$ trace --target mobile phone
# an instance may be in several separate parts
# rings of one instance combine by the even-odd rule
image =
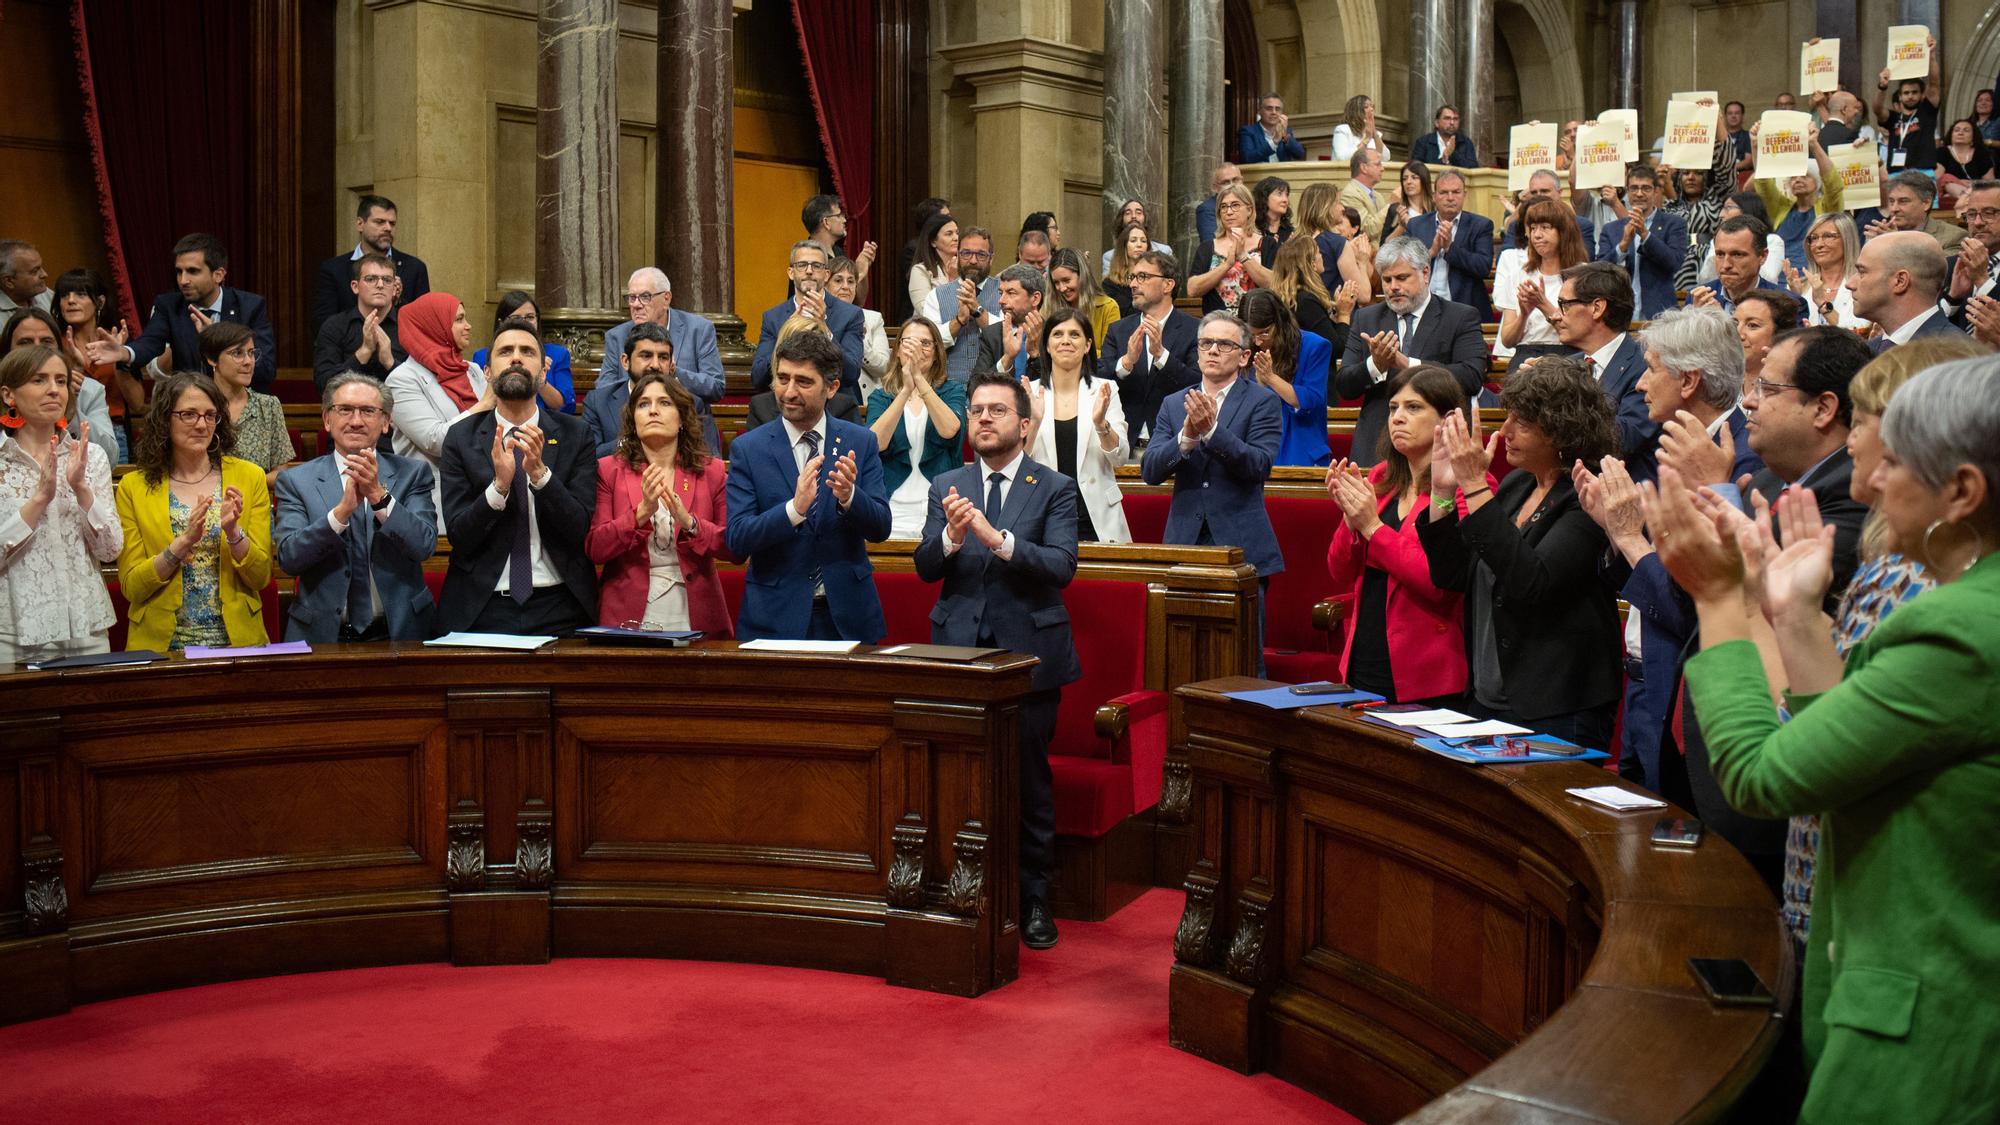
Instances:
[[[1317,681],[1290,686],[1289,694],[1300,696],[1310,696],[1346,693],[1352,690],[1347,684],[1327,681]]]
[[[1694,848],[1699,844],[1704,833],[1702,822],[1696,818],[1673,817],[1658,819],[1651,833],[1651,839],[1654,844],[1667,847]]]
[[[1775,997],[1749,964],[1739,959],[1689,958],[1688,963],[1690,971],[1712,1003],[1718,1005],[1775,1007]]]

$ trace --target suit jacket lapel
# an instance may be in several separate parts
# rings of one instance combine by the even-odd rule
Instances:
[[[1024,458],[1008,491],[1000,518],[994,525],[999,530],[1011,529],[1019,516],[1031,492],[1042,487],[1042,477],[1038,467],[1032,460]]]
[[[1251,381],[1249,375],[1239,375],[1236,383],[1231,385],[1218,411],[1216,429],[1221,430],[1231,427],[1236,416],[1242,408],[1241,402]]]
[[[312,478],[320,492],[320,496],[329,511],[339,503],[343,490],[343,485],[338,466],[334,459],[339,455],[336,451],[316,460],[312,467]]]

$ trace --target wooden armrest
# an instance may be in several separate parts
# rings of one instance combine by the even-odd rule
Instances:
[[[1148,690],[1128,693],[1105,703],[1097,709],[1094,719],[1095,732],[1101,737],[1113,741],[1123,738],[1133,723],[1166,712],[1168,699],[1166,693]]]
[[[1312,609],[1312,624],[1315,629],[1322,632],[1332,632],[1337,624],[1344,619],[1349,610],[1352,600],[1349,595],[1317,601]]]

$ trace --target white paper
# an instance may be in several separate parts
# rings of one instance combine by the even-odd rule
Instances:
[[[1636,109],[1621,108],[1606,110],[1600,113],[1597,119],[1599,125],[1618,124],[1623,128],[1623,140],[1621,148],[1621,161],[1632,162],[1639,159],[1638,124],[1638,114]]]
[[[1594,190],[1607,186],[1620,187],[1624,186],[1626,158],[1621,154],[1625,143],[1623,127],[1619,122],[1601,122],[1578,130],[1575,148],[1576,188],[1580,190]]]
[[[1670,101],[1700,102],[1705,99],[1714,104],[1711,108],[1717,108],[1720,104],[1718,92],[1711,90],[1695,91],[1678,92],[1671,94]]]
[[[453,632],[422,642],[428,647],[471,647],[523,651],[538,649],[557,640],[556,636],[522,635],[470,632]]]
[[[1606,786],[1570,788],[1566,792],[1588,802],[1617,811],[1641,809],[1666,808],[1665,802],[1641,793],[1615,786]]]
[[[1923,25],[1897,25],[1889,27],[1887,35],[1887,65],[1891,82],[1907,79],[1926,79],[1930,70],[1928,39],[1930,35],[1930,29]]]
[[[1509,137],[1508,191],[1518,192],[1527,190],[1530,177],[1538,170],[1546,169],[1551,171],[1555,170],[1558,127],[1555,123],[1531,123],[1511,126]]]
[[[858,641],[840,641],[763,638],[744,642],[739,645],[741,650],[821,654],[843,654],[852,652],[860,646]]]
[[[1773,109],[1764,111],[1760,117],[1755,153],[1755,178],[1781,180],[1806,174],[1812,163],[1809,148],[1810,116],[1805,112]]]
[[[1401,726],[1411,726],[1427,728],[1432,725],[1474,722],[1473,717],[1448,709],[1433,709],[1420,711],[1397,713],[1386,713],[1379,711],[1366,712],[1370,717]]]
[[[1712,162],[1718,113],[1713,105],[1704,105],[1677,99],[1668,104],[1661,159],[1663,164],[1677,168],[1708,168]]]
[[[1865,142],[1831,148],[1828,154],[1836,175],[1840,176],[1843,187],[1842,207],[1849,212],[1871,208],[1879,208],[1881,201],[1878,154],[1875,144]]]
[[[1821,91],[1832,92],[1838,90],[1838,77],[1840,40],[1836,38],[1822,39],[1816,44],[1801,44],[1800,94],[1807,95]]]
[[[1461,738],[1477,738],[1534,733],[1531,729],[1498,720],[1427,724],[1421,728],[1441,737],[1454,739]]]
[[[907,644],[900,644],[890,647],[877,650],[876,655],[893,655],[900,654],[908,650],[911,646]],[[749,647],[759,642],[750,642],[742,647]]]

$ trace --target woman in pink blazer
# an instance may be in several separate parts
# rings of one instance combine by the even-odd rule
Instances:
[[[587,555],[604,566],[600,587],[600,624],[662,630],[699,630],[712,639],[733,633],[723,590],[714,566],[723,556],[726,468],[705,449],[702,426],[682,421],[699,418],[692,396],[670,374],[650,373],[635,378],[624,411],[619,450],[600,459],[596,508],[586,545]]]
[[[1345,682],[1399,702],[1433,702],[1447,706],[1465,691],[1468,676],[1461,594],[1441,591],[1430,580],[1428,562],[1415,528],[1428,491],[1433,435],[1442,416],[1454,410],[1470,412],[1471,405],[1449,370],[1427,363],[1403,371],[1390,384],[1390,418],[1372,472],[1337,460],[1327,473],[1327,489],[1342,512],[1342,523],[1332,537],[1326,561],[1336,594],[1350,597],[1342,662]],[[1494,487],[1490,476],[1480,487]]]

